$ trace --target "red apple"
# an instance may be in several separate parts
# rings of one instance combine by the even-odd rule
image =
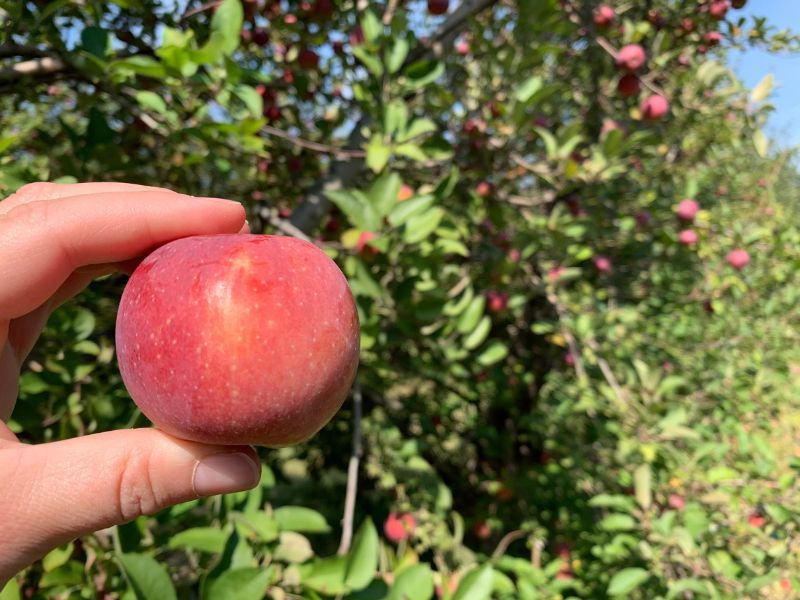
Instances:
[[[721,33],[717,31],[711,31],[704,34],[704,40],[709,47],[713,47],[718,45],[722,42],[723,37]]]
[[[636,222],[639,227],[644,228],[648,227],[652,222],[652,216],[649,211],[644,210],[640,210],[634,214],[634,218]]]
[[[643,119],[649,121],[655,121],[660,119],[666,115],[669,111],[669,103],[667,99],[660,95],[651,95],[642,102],[640,108]]]
[[[679,511],[684,509],[686,503],[684,498],[680,495],[676,494],[671,494],[668,499],[668,505],[672,508]]]
[[[407,200],[413,197],[415,193],[414,189],[410,186],[406,184],[402,184],[398,192],[398,196],[397,198],[398,202],[402,202]]]
[[[677,205],[676,214],[680,220],[689,222],[693,221],[700,209],[699,203],[692,199],[684,199]]]
[[[401,513],[391,512],[387,518],[384,525],[384,532],[387,538],[394,543],[398,543],[403,540],[407,539],[412,536],[416,526],[416,522],[413,516],[407,513]]]
[[[357,369],[359,352],[359,325],[355,304],[346,280],[334,262],[312,244],[292,237],[237,234],[188,237],[166,244],[145,258],[134,272],[123,293],[117,318],[116,341],[121,376],[132,398],[146,416],[163,431],[184,439],[213,444],[250,444],[284,446],[307,440],[328,422],[346,398]]]
[[[362,27],[360,25],[356,25],[351,31],[349,35],[349,41],[352,46],[359,46],[365,42],[365,38]]]
[[[257,46],[262,47],[266,46],[270,40],[270,36],[269,32],[265,29],[261,28],[256,28],[252,33],[252,40]]]
[[[508,294],[495,290],[491,290],[486,293],[487,308],[491,312],[497,313],[506,309],[508,302]]]
[[[641,88],[639,78],[633,74],[624,74],[619,80],[617,86],[617,90],[622,97],[629,97],[638,94]]]
[[[610,26],[615,19],[616,15],[615,11],[611,6],[603,4],[594,9],[593,14],[593,20],[596,26],[600,28],[604,28]]]
[[[456,43],[455,48],[456,52],[460,55],[464,56],[470,53],[470,45],[468,41],[464,38],[460,38]]]
[[[683,245],[688,246],[692,246],[697,243],[698,239],[697,233],[694,230],[689,229],[680,231],[678,238],[679,242]]]
[[[603,255],[598,255],[593,258],[593,262],[597,270],[602,273],[609,273],[612,269],[612,264],[611,259]]]
[[[741,270],[749,263],[750,259],[749,253],[743,249],[735,249],[727,254],[726,260],[731,267],[737,270]]]
[[[631,72],[637,71],[644,66],[647,60],[645,50],[639,44],[629,44],[621,48],[618,52],[616,58],[616,63],[617,67],[626,71]]]
[[[728,0],[713,0],[709,6],[709,14],[713,19],[721,20],[725,18],[727,12],[730,7]]]
[[[754,513],[748,516],[748,523],[752,526],[757,528],[761,528],[765,525],[766,521],[765,517],[756,513]]]
[[[449,5],[449,0],[427,0],[427,6],[429,14],[434,15],[442,15],[447,13]]]
[[[316,0],[311,8],[311,15],[314,20],[324,20],[329,18],[333,15],[334,9],[332,0]]]
[[[474,523],[472,530],[475,536],[482,540],[485,540],[491,537],[491,528],[486,522],[481,520]]]
[[[480,181],[476,187],[476,192],[478,196],[483,197],[487,197],[491,195],[494,190],[494,186],[490,182],[486,181]]]
[[[317,68],[319,64],[319,56],[315,51],[304,47],[299,53],[297,57],[297,60],[300,67],[305,70],[313,70]]]

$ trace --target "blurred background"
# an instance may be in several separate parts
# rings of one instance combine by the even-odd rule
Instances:
[[[0,1],[0,196],[30,181],[131,181],[242,201],[254,231],[312,239],[340,264],[356,297],[363,329],[361,366],[354,392],[334,421],[306,445],[262,451],[263,483],[253,491],[189,503],[71,542],[24,571],[0,593],[0,599],[37,598],[367,599],[800,598],[800,501],[798,300],[800,296],[800,178],[795,147],[800,140],[799,15],[795,0],[608,0],[331,0],[275,1]],[[113,351],[114,321],[124,276],[101,279],[55,314],[26,364],[11,427],[24,442],[42,442],[113,429],[148,426],[122,386]],[[349,467],[355,502],[354,512],[344,510]]]

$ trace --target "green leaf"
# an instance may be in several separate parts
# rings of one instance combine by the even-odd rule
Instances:
[[[489,334],[491,329],[491,318],[486,314],[478,323],[474,330],[469,333],[465,338],[463,342],[464,349],[471,350],[476,348],[485,341]]]
[[[323,515],[315,510],[306,507],[298,506],[284,506],[274,510],[274,516],[281,530],[286,531],[293,531],[311,533],[325,533],[331,530]]]
[[[481,295],[475,297],[460,317],[457,323],[457,330],[463,334],[473,331],[477,326],[483,315],[485,304],[485,297]]]
[[[319,592],[329,595],[338,595],[347,592],[347,587],[344,582],[348,558],[345,556],[335,556],[318,560],[309,565],[304,565],[300,566],[301,581],[307,587]]]
[[[405,569],[397,576],[386,600],[428,600],[433,596],[434,590],[434,585],[433,574],[430,568],[425,564],[416,564]]]
[[[421,147],[415,144],[407,143],[393,147],[393,149],[396,154],[405,156],[419,162],[428,161],[428,157]]]
[[[491,366],[503,360],[508,354],[508,348],[502,341],[494,341],[477,357],[476,362],[483,366]]]
[[[278,538],[279,528],[278,524],[274,516],[262,511],[257,510],[242,514],[240,513],[234,513],[236,521],[256,535],[261,541],[270,542]]]
[[[100,59],[104,59],[108,53],[110,45],[110,36],[108,31],[99,27],[90,26],[83,29],[81,33],[81,44],[83,49]]]
[[[46,588],[60,586],[77,586],[84,582],[86,576],[83,564],[75,560],[71,560],[51,571],[44,574],[39,581],[39,588]]]
[[[645,570],[641,568],[628,568],[618,572],[611,579],[608,589],[608,594],[613,596],[616,595],[624,595],[628,594],[637,588],[649,578],[650,574]]]
[[[636,521],[630,515],[624,514],[611,514],[601,520],[599,524],[600,528],[609,531],[625,531],[634,529],[636,525]]]
[[[489,600],[493,587],[493,571],[492,566],[488,564],[480,568],[470,571],[464,578],[459,585],[452,600]]]
[[[781,579],[782,575],[778,569],[775,569],[770,572],[762,576],[756,577],[749,581],[745,587],[744,591],[748,593],[752,593],[772,584]]]
[[[652,502],[651,469],[649,464],[642,464],[634,471],[634,484],[636,500],[643,509],[649,508]]]
[[[135,553],[118,554],[118,559],[139,600],[177,600],[176,592],[174,587],[165,567],[148,555]]]
[[[252,116],[257,119],[261,119],[263,112],[263,100],[261,96],[254,87],[242,84],[235,87],[234,92],[245,105]]]
[[[16,580],[12,578],[4,587],[0,588],[0,600],[21,600],[20,588]]]
[[[143,108],[157,113],[162,115],[167,112],[167,105],[161,96],[151,91],[141,90],[136,93],[136,99],[139,105]]]
[[[388,216],[388,220],[391,225],[395,227],[399,227],[408,221],[413,216],[423,213],[433,205],[435,198],[433,195],[422,195],[395,204]]]
[[[421,214],[415,215],[408,219],[405,225],[404,239],[407,244],[414,244],[420,242],[426,238],[437,228],[445,213],[444,210],[438,207],[434,207]]]
[[[759,156],[763,158],[767,156],[769,148],[769,141],[763,131],[759,129],[754,132],[752,137],[754,146]]]
[[[434,132],[437,130],[437,126],[431,119],[423,118],[416,118],[410,125],[401,136],[397,137],[397,141],[401,143],[405,142],[426,134]]]
[[[406,38],[402,37],[396,37],[392,45],[385,53],[385,63],[389,72],[392,74],[396,73],[402,66],[408,54],[410,47],[410,45]]]
[[[245,568],[226,571],[221,576],[210,583],[207,591],[206,600],[260,600],[264,598],[272,576],[272,568]]]
[[[414,63],[407,68],[404,73],[406,78],[404,85],[405,89],[411,91],[419,89],[433,82],[443,74],[445,69],[444,64],[432,59],[425,59]]]
[[[408,107],[404,101],[400,100],[392,100],[386,107],[384,117],[384,128],[387,135],[391,136],[398,132],[406,129],[408,118]]]
[[[375,231],[380,228],[380,220],[374,211],[366,196],[349,191],[343,190],[329,190],[325,192],[326,197],[330,200],[348,217],[349,221],[359,229],[369,231]]]
[[[293,563],[303,563],[315,555],[308,539],[301,534],[290,531],[280,532],[279,544],[275,549],[273,555],[273,559]]]
[[[73,542],[55,549],[48,553],[42,560],[42,565],[45,572],[51,571],[65,564],[71,558],[74,548]]]
[[[379,536],[371,519],[367,518],[363,523],[354,537],[352,546],[348,554],[345,575],[345,585],[352,590],[360,590],[368,586],[375,576],[378,564]]]
[[[144,56],[131,56],[131,57],[113,62],[110,66],[111,70],[122,73],[129,73],[159,79],[163,79],[166,75],[166,71],[163,65],[152,57]]]
[[[552,160],[558,157],[558,143],[555,137],[547,130],[541,127],[534,127],[534,129],[539,136],[544,140],[548,160]]]
[[[525,103],[529,101],[536,93],[542,89],[543,85],[543,81],[541,77],[537,76],[533,76],[528,79],[518,86],[514,93],[514,98],[519,101]]]
[[[770,73],[763,77],[761,81],[754,87],[751,93],[751,101],[754,103],[758,103],[768,98],[772,91],[774,82],[774,76]]]
[[[76,340],[83,340],[89,337],[94,331],[96,324],[96,319],[93,313],[86,309],[80,308],[77,312],[73,321],[73,327],[75,332]]]
[[[168,544],[168,548],[173,548],[186,547],[197,551],[209,553],[221,553],[230,534],[220,529],[212,527],[197,527],[181,531],[171,537]]]
[[[363,12],[360,20],[360,24],[366,41],[373,44],[383,33],[383,26],[381,22],[371,10],[368,9]]]
[[[368,143],[366,149],[366,161],[367,165],[373,172],[377,173],[383,170],[387,163],[391,155],[391,148],[384,143],[382,134],[374,134]]]
[[[670,584],[668,593],[666,597],[669,600],[678,597],[686,592],[692,592],[708,596],[716,595],[713,585],[708,581],[696,579],[683,579]]]
[[[397,203],[397,199],[401,184],[401,179],[397,173],[385,173],[373,182],[366,194],[378,218],[383,219],[392,209]]]
[[[383,66],[379,58],[369,53],[369,51],[362,45],[352,47],[352,52],[355,57],[358,58],[371,73],[377,77],[381,77],[383,74]]]
[[[243,9],[240,0],[225,0],[215,9],[211,22],[211,38],[208,43],[215,39],[214,44],[218,46],[225,55],[228,55],[235,51],[239,44],[244,15]]]

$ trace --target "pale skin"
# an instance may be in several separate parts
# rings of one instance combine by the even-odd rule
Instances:
[[[0,203],[0,524],[0,589],[16,573],[57,546],[89,532],[101,530],[194,498],[253,488],[261,475],[253,448],[237,446],[213,446],[179,440],[152,428],[108,432],[34,446],[21,443],[6,425],[16,403],[20,371],[48,317],[56,307],[86,287],[95,277],[118,270],[129,271],[136,259],[166,242],[190,235],[248,232],[243,206],[226,200],[197,198],[154,187],[116,183],[54,184],[28,184]]]

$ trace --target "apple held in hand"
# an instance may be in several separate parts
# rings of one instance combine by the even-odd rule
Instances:
[[[191,237],[177,240],[155,250],[136,269],[124,290],[117,319],[116,338],[119,365],[125,385],[142,412],[159,428],[180,438],[207,443],[282,446],[301,442],[311,437],[329,421],[346,398],[357,370],[359,351],[359,325],[355,304],[346,280],[336,264],[314,245],[291,237],[236,234]]]

